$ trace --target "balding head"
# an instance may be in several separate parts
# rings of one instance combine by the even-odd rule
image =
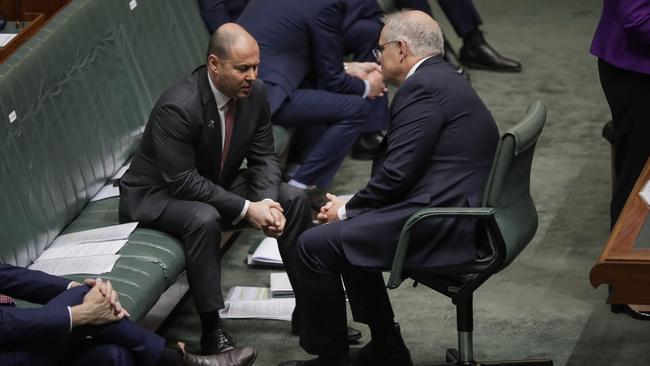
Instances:
[[[384,39],[391,40],[401,40],[405,42],[413,56],[422,57],[444,55],[443,37],[439,26],[436,21],[427,14],[421,11],[413,10],[406,10],[393,13],[384,17],[384,21],[385,25],[383,31]]]
[[[225,23],[216,30],[211,37],[208,49],[208,56],[212,54],[221,59],[227,59],[231,57],[233,48],[245,49],[256,48],[258,47],[255,40],[244,28],[237,24],[233,23]]]

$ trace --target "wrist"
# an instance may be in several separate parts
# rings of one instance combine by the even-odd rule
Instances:
[[[84,306],[82,305],[78,305],[70,307],[71,321],[72,327],[75,327],[83,325],[88,323],[89,319],[87,312]]]

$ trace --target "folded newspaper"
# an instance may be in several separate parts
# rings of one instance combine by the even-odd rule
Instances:
[[[230,289],[225,300],[225,308],[219,311],[222,318],[236,319],[249,318],[278,320],[291,321],[291,316],[295,306],[295,298],[272,298],[270,292],[270,288],[260,287],[251,287],[237,286]]]

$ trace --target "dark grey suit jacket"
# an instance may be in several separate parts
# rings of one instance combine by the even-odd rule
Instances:
[[[165,91],[154,106],[146,126],[142,140],[129,169],[120,181],[120,221],[134,220],[147,223],[156,219],[172,199],[204,202],[216,208],[225,222],[231,222],[239,216],[245,203],[245,199],[229,191],[244,159],[247,160],[252,192],[251,201],[266,198],[277,200],[278,190],[281,180],[281,171],[274,151],[273,136],[267,97],[263,82],[255,80],[250,96],[236,100],[236,119],[229,151],[222,170],[220,166],[222,150],[221,143],[221,124],[214,96],[209,84],[206,67],[201,65],[188,76]]]

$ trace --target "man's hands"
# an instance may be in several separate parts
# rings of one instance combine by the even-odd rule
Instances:
[[[374,62],[347,62],[345,66],[346,73],[351,76],[368,81],[370,88],[367,97],[369,98],[382,97],[387,90],[385,83],[384,83],[380,65]]]
[[[268,236],[279,238],[282,234],[286,223],[286,219],[283,214],[283,210],[280,204],[270,199],[266,199],[256,202],[251,202],[246,213],[246,217],[253,227],[257,229],[260,229]]]
[[[83,282],[92,288],[85,296],[82,303],[78,305],[71,307],[72,327],[88,324],[97,325],[117,321],[129,315],[127,311],[122,307],[118,299],[118,294],[112,287],[111,281],[104,281],[100,279],[87,279]],[[75,287],[79,284],[75,282],[71,287]]]
[[[326,193],[326,197],[328,201],[325,205],[320,208],[320,212],[316,215],[319,223],[324,224],[334,222],[339,220],[338,213],[339,208],[345,205],[345,201],[340,199],[336,196],[330,193]]]

